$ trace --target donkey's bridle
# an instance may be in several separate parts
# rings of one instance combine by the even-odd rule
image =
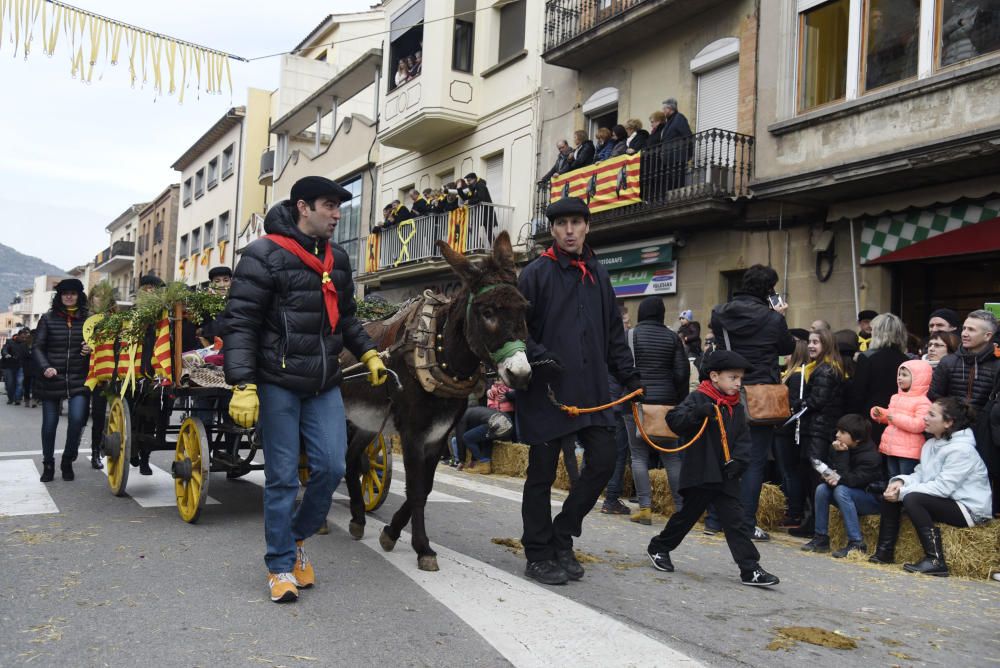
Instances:
[[[495,365],[497,365],[518,353],[526,351],[526,345],[524,341],[518,340],[506,341],[499,349],[492,351],[487,351]],[[513,283],[505,281],[484,286],[474,292],[470,292],[466,312],[466,322],[471,322],[471,309],[474,302],[475,298],[496,289],[507,286],[512,287],[516,290],[517,286]]]

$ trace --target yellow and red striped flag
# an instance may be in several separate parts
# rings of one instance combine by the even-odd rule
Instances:
[[[84,385],[92,391],[100,384],[110,380],[115,369],[114,348],[114,343],[102,343],[95,346],[91,354],[87,378]]]
[[[641,152],[633,155],[624,155],[609,159],[597,164],[575,170],[552,178],[550,182],[550,203],[568,196],[580,197],[588,204],[590,211],[594,213],[641,202],[640,190]]]
[[[160,319],[155,325],[155,342],[153,347],[152,364],[154,375],[168,384],[172,382],[172,363],[171,350],[170,323],[167,311],[164,311]]]
[[[365,273],[373,273],[378,271],[379,267],[380,241],[380,233],[374,232],[368,235],[367,242],[367,247],[365,263]]]
[[[468,206],[462,206],[457,209],[449,213],[448,224],[447,243],[455,251],[460,253],[464,252],[466,247],[468,234]]]

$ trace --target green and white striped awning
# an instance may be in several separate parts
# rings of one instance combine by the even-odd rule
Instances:
[[[861,263],[864,264],[927,239],[1000,216],[1000,198],[983,201],[966,200],[932,209],[914,209],[866,219],[861,232]]]

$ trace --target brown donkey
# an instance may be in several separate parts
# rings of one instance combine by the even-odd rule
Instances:
[[[401,532],[412,519],[412,543],[421,570],[438,571],[436,555],[429,542],[425,522],[425,505],[433,485],[435,470],[446,447],[446,437],[466,409],[469,392],[482,391],[482,366],[496,368],[501,380],[515,389],[524,389],[531,379],[531,368],[525,353],[527,302],[517,289],[514,256],[508,233],[502,232],[495,240],[491,255],[477,266],[441,241],[436,242],[443,256],[461,280],[462,288],[451,300],[426,294],[408,305],[389,321],[369,323],[365,326],[381,349],[390,351],[385,365],[399,376],[401,389],[391,380],[378,388],[362,382],[346,384],[342,389],[350,428],[346,478],[351,500],[350,534],[357,539],[362,538],[366,519],[359,476],[366,446],[380,430],[400,435],[406,476],[406,499],[380,535],[380,545],[387,551],[393,550]]]

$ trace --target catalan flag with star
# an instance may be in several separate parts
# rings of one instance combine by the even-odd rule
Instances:
[[[592,214],[619,207],[641,202],[640,190],[641,152],[633,155],[623,155],[553,177],[550,182],[550,203],[567,196],[578,197],[587,203]]]

